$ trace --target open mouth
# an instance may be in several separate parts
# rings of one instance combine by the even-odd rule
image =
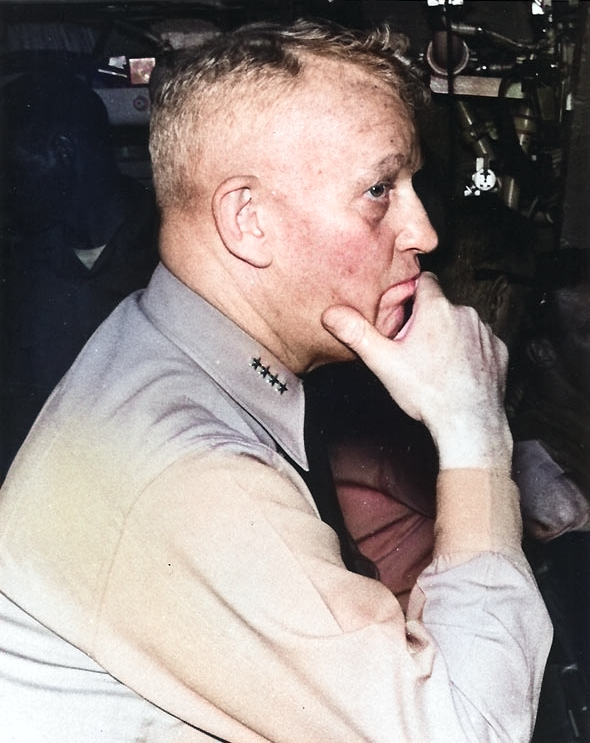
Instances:
[[[401,332],[406,325],[412,315],[414,303],[413,296],[403,305],[403,321],[402,325],[397,333]]]
[[[384,335],[392,339],[398,336],[400,332],[406,325],[412,313],[413,307],[413,298],[416,286],[416,279],[412,280],[396,285],[387,290],[382,297],[379,306],[376,325],[377,329]]]
[[[413,298],[411,298],[399,308],[399,319],[394,328],[391,329],[388,335],[389,339],[400,338],[405,334],[405,329],[413,311]]]

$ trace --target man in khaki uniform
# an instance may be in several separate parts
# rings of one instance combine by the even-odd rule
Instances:
[[[407,743],[527,741],[532,730],[540,682],[551,636],[547,615],[520,548],[518,493],[510,478],[511,440],[502,405],[507,351],[469,309],[450,306],[431,275],[420,275],[419,256],[435,247],[436,237],[411,183],[420,161],[413,111],[420,88],[403,58],[398,39],[387,31],[367,37],[302,22],[288,29],[248,27],[168,58],[155,76],[151,148],[161,218],[161,263],[147,289],[125,300],[94,335],[47,404],[8,475],[0,503],[0,570],[1,606],[0,717],[5,741],[59,743],[205,741],[308,743]],[[351,359],[358,353],[407,413],[426,422],[437,445],[440,467],[433,561],[418,578],[405,615],[394,595],[379,581],[346,568],[337,533],[324,520],[300,473],[306,470],[302,375],[321,364]],[[405,304],[413,300],[413,315],[404,326]]]

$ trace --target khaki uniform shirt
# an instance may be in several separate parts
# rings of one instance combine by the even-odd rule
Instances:
[[[337,536],[320,518],[304,482],[276,451],[278,445],[305,468],[303,437],[304,400],[300,381],[251,338],[159,266],[148,289],[125,300],[95,334],[44,408],[7,478],[0,497],[0,714],[3,743],[185,743],[222,740],[238,743],[448,743],[529,740],[551,633],[546,612],[521,551],[517,491],[502,475],[474,470],[442,472],[437,486],[463,503],[461,523],[438,510],[434,562],[419,576],[406,617],[392,593],[379,582],[347,571],[340,560]]]

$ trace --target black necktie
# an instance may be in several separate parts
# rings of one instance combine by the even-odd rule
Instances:
[[[344,563],[350,571],[373,578],[378,578],[378,572],[376,566],[362,554],[346,528],[338,500],[329,460],[328,452],[321,425],[317,418],[315,406],[311,397],[306,400],[304,431],[305,446],[309,467],[309,473],[304,470],[280,449],[280,452],[295,468],[306,483],[313,497],[322,520],[333,528],[339,538],[341,555]]]

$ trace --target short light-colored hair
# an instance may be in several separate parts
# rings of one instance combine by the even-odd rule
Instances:
[[[195,47],[166,52],[158,59],[150,84],[152,111],[150,130],[150,148],[155,188],[160,207],[187,207],[194,197],[194,179],[199,159],[206,150],[211,128],[231,127],[230,112],[238,100],[254,102],[249,108],[253,115],[295,86],[310,59],[326,58],[351,64],[380,80],[406,107],[412,121],[416,111],[426,105],[429,97],[421,71],[407,56],[409,45],[406,36],[395,33],[386,25],[369,32],[352,31],[333,24],[300,20],[289,26],[261,23],[251,24],[231,32],[214,34]]]

